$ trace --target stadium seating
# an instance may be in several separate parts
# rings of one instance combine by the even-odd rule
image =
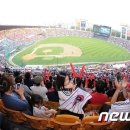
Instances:
[[[81,130],[80,127],[80,123],[79,122],[71,123],[67,123],[61,122],[54,120],[53,119],[54,130]]]
[[[47,37],[56,36],[73,36],[86,37],[90,38],[93,37],[93,32],[87,31],[76,30],[72,30],[60,28],[45,28],[47,29],[41,28],[18,28],[16,29],[12,29],[8,30],[0,31],[0,43],[2,43],[0,47],[1,48],[3,48],[2,52],[0,49],[0,54],[4,54],[6,57],[5,52],[14,52],[14,53],[18,52],[20,47],[25,47],[29,45],[33,44],[38,41]],[[129,50],[130,52],[130,45],[128,40],[123,39],[111,36],[108,40],[109,41],[120,46]]]
[[[84,108],[85,113],[86,112],[93,111],[97,111],[98,112],[102,106],[101,104],[89,104],[85,107],[87,108]]]
[[[43,104],[44,106],[50,109],[53,109],[57,110],[59,106],[59,102],[46,101],[44,101]]]
[[[63,115],[57,115],[55,118],[55,120],[60,122],[69,123],[81,122],[81,119],[80,121],[79,117],[71,115],[65,114],[61,114]]]
[[[81,128],[81,120],[77,117],[70,115],[62,114],[64,115],[58,115],[53,119],[51,120],[51,124],[52,124],[54,129],[57,130],[80,130]]]
[[[127,130],[130,126],[129,122],[123,122],[125,121],[121,122],[117,121],[119,122],[112,122],[109,128],[109,130]]]
[[[109,122],[98,122],[98,116],[86,116],[88,117],[84,117],[82,121],[82,130],[92,130],[90,129],[95,130],[107,130],[109,127],[111,123]]]
[[[28,115],[24,113],[23,112],[23,116],[26,118],[27,122],[33,129],[38,130],[43,130],[47,128],[50,128],[51,127],[50,123],[50,119],[48,118],[41,118]]]
[[[3,110],[4,105],[2,99],[0,99],[0,112],[5,113],[4,108]]]
[[[50,118],[40,118],[28,115],[19,111],[16,111],[6,108],[3,104],[2,100],[0,98],[0,112],[5,113],[9,119],[10,120],[16,123],[22,123],[27,122],[33,129],[42,130],[48,128],[53,128],[56,130],[62,130],[60,129],[67,130],[92,130],[90,129],[97,130],[126,130],[126,126],[127,128],[129,126],[129,122],[98,122],[98,116],[95,116],[99,111],[103,105],[93,104],[89,104],[85,107],[84,111],[86,112],[90,112],[91,111],[95,112],[94,116],[90,116],[84,117],[82,121],[77,117],[70,115],[58,115],[55,117],[48,119]],[[38,28],[34,28],[28,29],[30,28],[25,28],[23,29],[7,30],[3,32],[0,32],[0,44],[1,42],[0,49],[0,60],[0,67],[1,65],[5,66],[7,61],[6,60],[6,52],[8,53],[14,50],[15,50],[15,52],[19,51],[17,50],[19,46],[24,47],[34,43],[39,40],[46,38],[44,37],[57,36],[73,36],[88,37],[92,37],[92,33],[91,32],[75,30],[59,29],[46,29],[46,31],[45,32]],[[111,76],[111,72],[116,72],[111,65],[99,65],[99,68],[94,66],[95,71],[97,71],[95,75],[99,78],[104,76],[104,77],[109,79],[110,77],[105,75],[107,74],[106,73]],[[122,47],[123,47],[127,48],[130,52],[130,45],[129,41],[123,39],[112,37],[111,36],[108,40]],[[44,100],[43,105],[49,109],[53,109],[57,110],[59,107],[59,102],[45,101]],[[121,101],[125,100],[123,96],[124,95],[120,95],[117,101]],[[126,67],[125,71],[123,67],[119,70],[123,73],[122,74],[125,72],[129,72],[130,73]],[[111,105],[111,96],[105,104],[110,105]],[[113,69],[113,71],[107,71],[108,68],[109,70],[109,67]],[[57,68],[56,67],[53,69],[58,70]],[[106,68],[106,72],[101,71],[105,70]],[[130,79],[130,74],[128,74],[128,75]],[[90,76],[88,73],[88,77]],[[63,68],[65,68],[64,65]],[[129,68],[129,63],[128,66]],[[98,68],[97,70],[95,69]]]
[[[10,120],[16,123],[22,123],[26,121],[26,119],[23,115],[22,112],[13,110],[11,109],[9,109],[4,106],[3,105],[3,109],[6,114]]]

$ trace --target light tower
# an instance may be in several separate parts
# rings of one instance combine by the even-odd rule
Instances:
[[[80,22],[80,30],[86,30],[87,28],[87,20],[85,19],[81,19]]]
[[[126,24],[121,24],[121,33],[120,38],[124,38],[127,39],[127,37],[128,25]]]

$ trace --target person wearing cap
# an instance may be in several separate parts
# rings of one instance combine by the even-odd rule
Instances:
[[[34,79],[34,83],[35,85],[30,87],[30,89],[31,89],[33,94],[37,94],[41,96],[43,99],[43,100],[48,101],[48,98],[46,94],[48,91],[43,82],[43,80],[42,76],[35,76]]]

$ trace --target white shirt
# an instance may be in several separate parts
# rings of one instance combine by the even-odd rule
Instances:
[[[29,88],[32,90],[33,94],[37,94],[41,96],[43,99],[43,100],[48,101],[48,98],[46,94],[48,91],[46,87],[42,86],[33,86]]]
[[[37,117],[49,117],[53,114],[51,112],[48,114],[45,113],[45,111],[46,111],[44,106],[40,107],[42,108],[34,107],[33,108],[33,115]]]
[[[59,103],[60,105],[66,101],[71,94],[73,92],[67,91],[58,91],[59,99]]]
[[[130,112],[130,102],[128,98],[127,100],[123,101],[115,102],[115,103],[111,105],[111,110],[110,108],[109,113],[114,112]]]

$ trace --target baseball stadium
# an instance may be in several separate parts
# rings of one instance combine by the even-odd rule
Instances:
[[[129,7],[130,3],[129,0],[120,0],[118,1],[110,0],[50,0],[5,0],[0,2],[1,5],[0,10],[0,130],[130,130],[130,28]]]
[[[38,28],[24,28],[7,30],[1,31],[1,51],[5,56],[8,63],[14,66],[20,66],[22,67],[28,65],[46,65],[44,66],[53,65],[57,66],[60,65],[66,65],[70,63],[81,64],[86,63],[84,64],[91,63],[109,63],[114,62],[129,61],[130,57],[129,48],[129,41],[114,37],[110,36],[101,36],[106,38],[103,39],[99,38],[93,36],[98,32],[89,31],[85,31],[72,29],[53,28],[45,29],[41,27]],[[103,28],[108,29],[108,26]],[[19,32],[19,34],[15,33]],[[110,35],[110,31],[108,35]],[[123,42],[124,44],[121,43]]]

